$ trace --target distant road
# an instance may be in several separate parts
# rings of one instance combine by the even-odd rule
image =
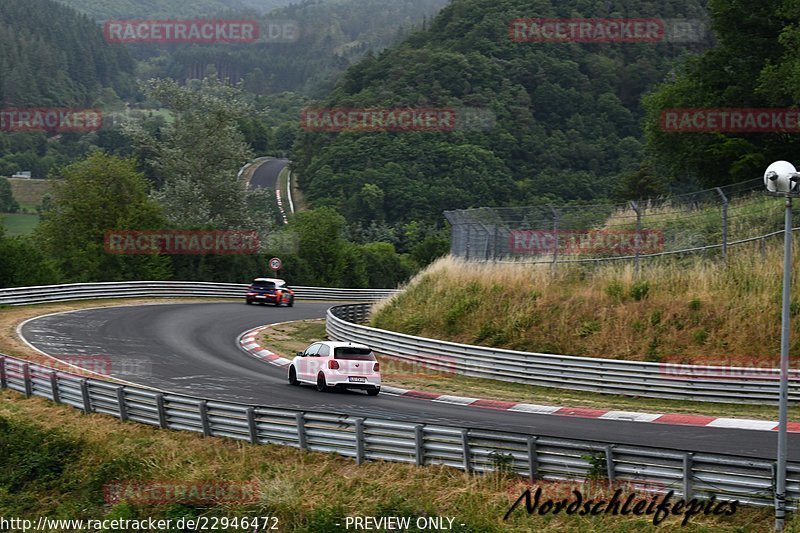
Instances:
[[[260,165],[254,173],[250,183],[250,189],[267,188],[275,190],[279,174],[290,162],[288,159],[270,159]]]

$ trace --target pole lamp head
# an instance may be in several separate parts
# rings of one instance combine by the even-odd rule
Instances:
[[[789,194],[798,192],[797,184],[800,179],[800,175],[792,164],[786,161],[775,161],[766,170],[764,176],[764,182],[768,191],[774,193],[784,193]]]

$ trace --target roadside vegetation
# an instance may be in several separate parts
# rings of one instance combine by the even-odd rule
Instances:
[[[0,396],[0,487],[0,513],[4,516],[80,519],[129,519],[199,517],[274,516],[279,519],[279,532],[324,532],[345,530],[342,523],[345,516],[444,516],[455,517],[456,531],[475,532],[541,531],[656,531],[679,526],[681,517],[669,517],[657,528],[647,517],[577,516],[530,516],[518,508],[505,523],[502,517],[528,485],[521,478],[502,471],[485,475],[464,473],[444,466],[414,467],[410,465],[376,462],[358,466],[353,461],[333,454],[313,453],[272,445],[252,445],[224,438],[203,438],[193,433],[162,430],[134,423],[123,423],[107,415],[83,415],[77,410],[38,398],[25,399],[17,392],[1,391]],[[125,481],[142,482],[255,482],[258,501],[246,504],[205,504],[170,502],[156,506],[125,502],[109,504],[104,501],[103,488],[106,484]],[[733,517],[696,515],[682,531],[764,531],[770,529],[771,510],[740,508]],[[567,487],[543,483],[544,496],[565,497]],[[594,496],[613,492],[579,484],[574,487]],[[787,531],[800,531],[796,519]]]
[[[637,278],[630,262],[587,267],[559,265],[554,272],[549,266],[518,263],[498,264],[469,263],[450,257],[439,260],[410,281],[406,291],[376,306],[371,322],[374,327],[471,344],[538,352],[670,363],[775,366],[779,357],[782,248],[779,238],[768,242],[763,259],[756,244],[731,248],[727,264],[698,257],[681,259],[643,260],[641,273]],[[798,355],[800,348],[800,321],[793,320],[791,355]],[[800,297],[795,294],[791,312],[800,315]],[[794,284],[800,278],[795,269]]]

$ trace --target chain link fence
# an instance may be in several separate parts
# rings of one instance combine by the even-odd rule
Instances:
[[[486,207],[446,211],[445,216],[452,226],[451,255],[470,260],[501,261],[524,261],[536,263],[589,262],[626,259],[638,262],[639,258],[688,253],[701,253],[726,258],[730,246],[755,241],[764,254],[766,238],[782,234],[783,202],[764,193],[763,178],[758,178],[736,184],[658,199],[612,204],[570,205],[542,205],[519,207]]]

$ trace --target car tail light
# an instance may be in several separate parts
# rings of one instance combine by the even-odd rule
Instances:
[[[374,366],[374,372],[378,372],[380,371],[380,367],[379,363],[375,363]]]
[[[329,360],[328,363],[328,368],[331,369],[339,369],[339,363],[335,360]]]

